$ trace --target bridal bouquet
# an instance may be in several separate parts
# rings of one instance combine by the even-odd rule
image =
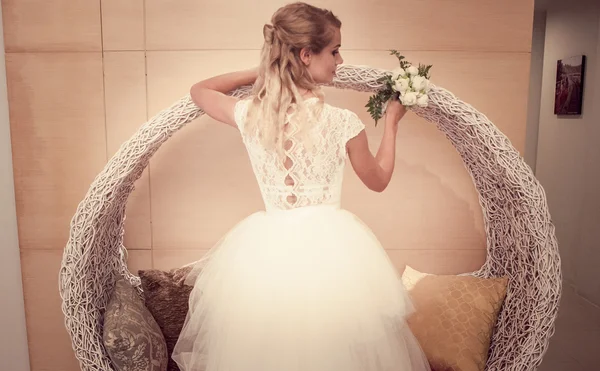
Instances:
[[[399,99],[402,104],[408,108],[416,106],[421,107],[427,107],[429,99],[428,95],[430,83],[429,78],[429,72],[432,66],[430,65],[420,65],[417,67],[404,60],[404,56],[400,55],[397,50],[391,50],[391,54],[398,58],[400,66],[381,77],[377,82],[384,83],[383,88],[375,94],[370,97],[367,106],[368,110],[376,125],[378,121],[383,115],[385,106],[390,99]]]

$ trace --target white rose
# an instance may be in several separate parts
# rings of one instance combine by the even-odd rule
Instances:
[[[417,99],[417,105],[420,107],[426,107],[428,104],[428,99],[429,101],[428,95],[424,94],[423,95],[419,95]]]
[[[427,94],[430,90],[430,80],[426,79],[424,81],[424,85],[423,89]]]
[[[398,67],[391,71],[392,79],[393,80],[395,81],[396,80],[400,77],[402,77],[406,76],[406,71],[400,67]]]
[[[400,97],[400,99],[403,105],[408,106],[412,106],[416,104],[417,102],[417,93],[413,92],[407,92],[405,95]]]
[[[416,91],[420,91],[425,89],[425,81],[426,81],[425,77],[418,75],[416,76],[414,76],[411,78],[412,82],[412,88]]]
[[[414,76],[414,75],[418,75],[418,68],[412,65],[406,69],[406,72],[411,75]]]
[[[405,78],[400,78],[400,79],[396,81],[394,86],[395,90],[401,93],[402,94],[406,93],[406,92],[410,87],[410,83],[409,79]]]

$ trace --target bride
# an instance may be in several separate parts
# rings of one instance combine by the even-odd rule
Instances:
[[[395,269],[377,238],[358,218],[340,206],[343,173],[347,159],[362,182],[371,190],[381,193],[390,182],[395,162],[395,140],[399,121],[406,111],[398,101],[390,102],[387,109],[383,139],[375,157],[369,151],[364,125],[355,113],[325,103],[320,85],[332,82],[338,65],[343,62],[339,49],[341,45],[341,22],[329,11],[300,2],[281,7],[272,17],[272,24],[264,26],[264,42],[259,69],[221,75],[195,84],[191,90],[192,99],[207,115],[240,130],[266,207],[243,220],[230,230],[205,258],[195,263],[186,281],[193,286],[186,320],[172,356],[182,371],[374,371],[429,370],[429,363],[404,319],[411,310],[411,303]],[[241,100],[225,94],[247,84],[255,84],[251,98]]]

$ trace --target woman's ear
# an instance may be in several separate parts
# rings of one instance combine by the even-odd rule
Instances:
[[[303,63],[307,66],[310,64],[311,57],[311,53],[308,48],[302,48],[300,52],[300,57]]]

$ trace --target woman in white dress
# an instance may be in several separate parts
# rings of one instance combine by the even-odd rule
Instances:
[[[326,104],[319,86],[333,81],[337,65],[342,64],[340,22],[331,12],[302,3],[294,3],[279,9],[264,28],[265,41],[258,69],[221,75],[195,84],[191,90],[192,99],[210,117],[239,129],[263,197],[266,209],[247,217],[230,230],[205,258],[196,263],[186,280],[193,287],[186,320],[172,356],[182,371],[376,371],[430,370],[428,362],[404,319],[411,309],[409,298],[391,261],[372,231],[354,215],[340,207],[342,180],[347,158],[361,181],[371,190],[382,192],[390,181],[394,167],[397,124],[406,111],[397,101],[388,103],[382,144],[374,157],[369,149],[363,124],[354,112]],[[224,94],[247,84],[255,84],[251,98],[241,100]]]

